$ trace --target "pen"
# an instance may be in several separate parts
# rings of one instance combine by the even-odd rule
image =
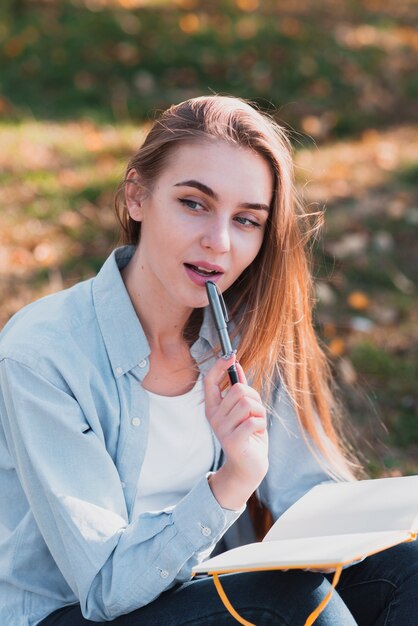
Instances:
[[[209,302],[220,341],[222,355],[224,356],[232,352],[232,348],[227,328],[228,316],[227,310],[221,293],[215,283],[211,281],[207,281],[205,284]],[[238,374],[234,363],[228,370],[229,379],[232,385],[239,382]]]

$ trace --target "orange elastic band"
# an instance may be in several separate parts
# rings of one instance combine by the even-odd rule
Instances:
[[[213,578],[215,586],[222,601],[225,607],[232,616],[241,624],[245,626],[255,626],[255,625],[241,617],[234,608],[231,604],[222,586],[217,573],[213,573]]]
[[[217,573],[213,573],[213,578],[215,586],[222,601],[225,607],[234,618],[236,621],[245,626],[256,626],[242,617],[238,613],[231,604],[225,592],[219,579],[219,575]],[[306,621],[304,626],[312,626],[329,601],[336,586],[340,578],[343,566],[339,564],[334,574],[331,589],[315,610],[310,614]]]
[[[326,606],[331,598],[333,592],[340,578],[343,567],[340,565],[335,571],[333,578],[332,585],[331,589],[315,610],[311,613],[305,623],[305,626],[311,626]]]

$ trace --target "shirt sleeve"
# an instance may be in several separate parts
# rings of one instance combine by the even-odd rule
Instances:
[[[294,407],[289,395],[282,385],[276,389],[271,413],[269,417],[269,469],[258,490],[259,497],[271,512],[274,520],[278,519],[285,511],[315,485],[333,480],[332,471],[327,462],[321,455],[307,434],[302,432]]]
[[[78,403],[69,390],[60,388],[31,368],[12,359],[3,359],[0,363],[0,415],[7,442],[19,479],[40,532],[61,573],[79,601],[85,618],[98,621],[109,620],[147,604],[174,584],[189,579],[192,566],[209,553],[230,525],[238,518],[242,511],[234,512],[222,509],[213,495],[205,476],[170,512],[146,513],[129,522],[123,490],[117,469],[106,447],[103,437],[91,429]]]

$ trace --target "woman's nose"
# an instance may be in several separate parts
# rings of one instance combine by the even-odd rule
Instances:
[[[202,236],[202,247],[213,249],[212,250],[217,253],[224,253],[229,251],[231,246],[229,223],[217,221],[207,226]]]

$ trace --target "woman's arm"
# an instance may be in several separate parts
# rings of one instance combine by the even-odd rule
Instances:
[[[0,416],[10,454],[30,508],[40,532],[39,542],[45,542],[60,571],[80,603],[85,618],[96,620],[109,620],[149,603],[175,582],[189,579],[191,566],[207,551],[211,549],[239,514],[223,510],[213,495],[205,476],[171,511],[155,514],[144,514],[129,522],[122,484],[116,467],[105,446],[104,439],[91,429],[76,399],[66,390],[60,388],[35,370],[12,359],[3,359],[0,364]],[[31,543],[24,547],[31,550]]]

